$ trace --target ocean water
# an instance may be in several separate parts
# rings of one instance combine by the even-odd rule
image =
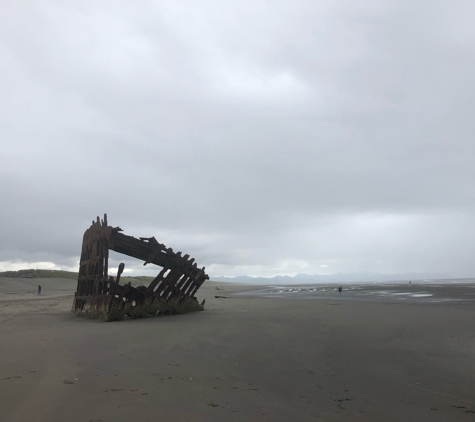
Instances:
[[[420,280],[422,281],[386,283],[368,283],[342,284],[342,293],[337,292],[339,285],[315,285],[269,286],[262,289],[242,293],[238,295],[254,296],[287,299],[315,299],[373,301],[389,303],[443,303],[452,302],[475,301],[475,280],[462,283],[452,280],[439,280],[435,282],[430,280]]]

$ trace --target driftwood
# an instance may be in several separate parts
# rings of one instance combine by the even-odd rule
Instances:
[[[107,226],[107,214],[102,221],[98,218],[84,233],[77,288],[74,299],[72,311],[79,315],[83,315],[93,318],[100,318],[108,321],[183,313],[203,310],[204,302],[198,303],[195,295],[200,286],[209,278],[204,267],[199,269],[193,259],[186,255],[182,256],[180,251],[176,253],[171,249],[158,242],[154,237],[138,239],[121,233],[122,228]],[[120,284],[120,278],[124,268],[123,262],[118,266],[116,278],[108,275],[108,267],[109,249],[144,261],[144,265],[151,263],[163,267],[156,278],[147,286],[134,287],[130,284]]]

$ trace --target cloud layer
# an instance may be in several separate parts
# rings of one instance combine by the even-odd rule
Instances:
[[[388,272],[439,272],[456,276],[471,276],[475,271],[470,252],[475,248],[474,208],[475,104],[473,2],[451,2],[393,1],[332,2],[244,1],[232,3],[206,0],[202,2],[95,2],[53,1],[30,4],[7,2],[0,15],[0,86],[1,206],[0,267],[47,262],[66,268],[76,268],[83,232],[97,215],[107,212],[111,225],[120,225],[128,235],[149,236],[191,255],[213,275],[262,275],[365,271]]]

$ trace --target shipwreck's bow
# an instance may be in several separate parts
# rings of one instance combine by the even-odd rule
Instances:
[[[176,253],[171,249],[156,241],[155,237],[147,238],[136,238],[122,234],[120,228],[107,226],[107,215],[104,215],[104,220],[97,219],[84,234],[78,281],[72,311],[94,318],[102,318],[106,321],[121,320],[128,317],[134,318],[183,313],[203,310],[204,301],[200,305],[195,297],[197,290],[209,276],[204,272],[205,268],[199,269],[193,259],[186,255],[182,256],[180,251]],[[120,263],[116,278],[108,276],[108,265],[109,249],[144,261],[144,265],[151,263],[163,268],[154,280],[147,286],[134,287],[130,284],[120,284],[120,277],[125,265]]]

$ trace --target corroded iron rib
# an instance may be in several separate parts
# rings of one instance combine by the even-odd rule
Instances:
[[[193,259],[186,255],[182,256],[180,251],[176,253],[171,249],[158,242],[154,237],[138,239],[121,233],[122,229],[107,225],[107,214],[101,222],[99,218],[84,232],[77,289],[72,308],[73,312],[95,318],[102,318],[107,321],[181,313],[203,310],[204,300],[200,305],[195,296],[198,289],[209,277],[205,272],[205,268],[199,269]],[[115,279],[108,275],[108,261],[109,249],[144,261],[144,265],[153,264],[163,267],[155,279],[147,286],[132,287],[130,283],[123,285],[119,283],[125,264],[120,264]]]

